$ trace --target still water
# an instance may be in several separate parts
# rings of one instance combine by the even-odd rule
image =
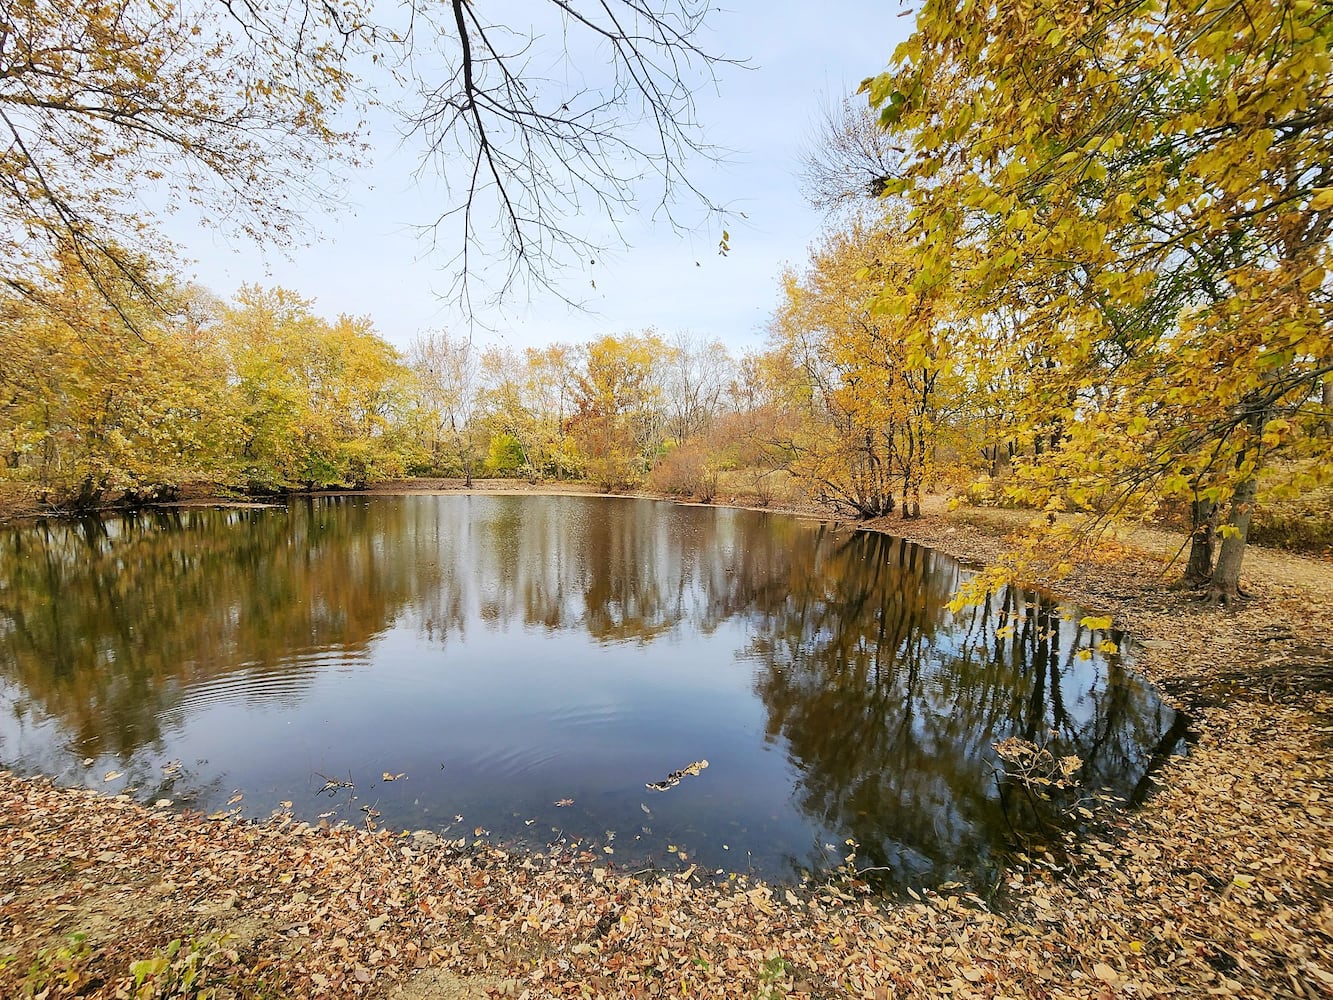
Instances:
[[[986,880],[1011,832],[992,771],[994,742],[1015,735],[1085,758],[1080,780],[1129,798],[1141,789],[1146,771],[1177,747],[1184,723],[1101,642],[1120,638],[1079,626],[1079,612],[1016,590],[953,615],[946,606],[966,571],[949,558],[898,539],[775,514],[618,499],[563,497],[408,496],[304,499],[271,509],[179,509],[29,527],[0,534],[0,765],[187,808],[265,816],[286,801],[300,818],[376,824],[531,845],[578,840],[607,863],[630,868],[694,865],[784,879],[838,865],[854,840],[857,860],[897,886]],[[705,759],[663,792],[646,787]]]

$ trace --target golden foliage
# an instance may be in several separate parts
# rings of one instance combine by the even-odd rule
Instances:
[[[1215,596],[1233,595],[1258,472],[1279,454],[1330,456],[1319,395],[1333,368],[1329,236],[1333,221],[1333,77],[1329,74],[1333,19],[1326,5],[1284,0],[1258,10],[1233,2],[1122,5],[1100,2],[1057,10],[1026,0],[992,5],[927,3],[889,71],[863,84],[884,125],[912,144],[900,174],[887,188],[910,210],[921,268],[913,284],[921,291],[947,285],[979,319],[963,330],[965,355],[1021,377],[1010,395],[1024,460],[1009,492],[1021,502],[1050,511],[1071,507],[1102,516],[1147,516],[1166,498],[1195,502],[1201,536],[1222,511],[1227,515],[1213,585]]]

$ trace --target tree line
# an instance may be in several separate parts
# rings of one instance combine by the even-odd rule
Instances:
[[[412,5],[448,63],[434,82],[410,58],[414,43],[371,5],[274,4],[174,10],[122,0],[111,5],[14,4],[0,20],[0,122],[8,146],[0,164],[0,436],[6,473],[74,503],[173,486],[195,476],[256,489],[362,484],[406,472],[582,477],[609,489],[643,483],[706,497],[741,469],[760,495],[779,477],[851,515],[919,514],[921,492],[941,478],[981,479],[989,497],[1039,511],[1029,544],[974,584],[989,589],[1007,575],[1064,571],[1110,522],[1172,516],[1190,531],[1186,578],[1218,602],[1234,599],[1255,508],[1265,495],[1318,493],[1333,471],[1333,113],[1333,8],[1310,0],[1089,3],[1068,11],[1032,0],[921,4],[910,37],[862,88],[866,105],[830,115],[807,170],[813,202],[830,210],[830,225],[805,262],[787,271],[764,349],[734,360],[718,345],[644,331],[520,352],[427,333],[401,357],[362,318],[321,319],[293,293],[247,288],[228,304],[179,286],[154,261],[169,254],[131,207],[137,188],[156,183],[272,239],[298,218],[296,196],[320,170],[357,157],[356,136],[333,126],[338,110],[358,106],[357,58],[400,57],[423,102],[414,121],[440,157],[455,139],[473,183],[436,221],[461,223],[465,259],[490,205],[515,263],[528,267],[571,243],[544,209],[531,231],[528,199],[553,190],[575,204],[588,181],[613,205],[630,198],[613,165],[629,154],[670,186],[686,184],[679,162],[694,140],[689,91],[634,67],[715,67],[720,61],[697,47],[703,6],[624,4],[635,24],[596,21],[617,5],[551,5],[612,44],[623,77],[579,100],[602,101],[608,131],[583,129],[585,106],[538,114],[517,58],[494,42],[503,31],[460,0]],[[656,109],[665,132],[645,145],[614,125],[629,105]]]

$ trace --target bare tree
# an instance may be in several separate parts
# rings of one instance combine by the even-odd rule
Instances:
[[[415,375],[419,414],[427,439],[425,444],[437,469],[446,457],[457,462],[468,488],[472,487],[476,461],[477,430],[474,419],[480,388],[480,359],[470,340],[452,337],[445,331],[433,331],[415,338],[407,352],[408,363]]]
[[[732,62],[706,49],[702,37],[708,0],[551,0],[527,9],[524,15],[539,20],[525,29],[497,18],[486,5],[457,0],[436,4],[417,0],[413,30],[418,41],[410,47],[409,69],[419,103],[406,114],[410,130],[427,143],[427,166],[447,178],[461,178],[456,195],[427,225],[434,239],[456,249],[457,289],[466,299],[476,254],[500,251],[505,262],[500,293],[520,280],[551,289],[554,263],[595,258],[607,248],[605,239],[576,220],[591,213],[602,218],[617,235],[619,222],[642,200],[677,223],[672,209],[682,194],[711,213],[719,211],[687,173],[687,162],[697,156],[713,156],[716,151],[703,142],[696,117],[695,86],[714,82],[718,66]],[[443,72],[433,59],[443,54]]]
[[[667,434],[679,443],[705,431],[722,408],[724,394],[735,379],[735,365],[725,346],[717,340],[708,341],[696,334],[679,332],[669,342],[671,353],[667,361],[665,375],[665,396],[667,403]]]
[[[828,214],[882,196],[887,184],[897,172],[903,151],[878,124],[877,115],[862,98],[843,98],[839,103],[825,105],[803,153],[801,179],[803,191],[812,206]]]

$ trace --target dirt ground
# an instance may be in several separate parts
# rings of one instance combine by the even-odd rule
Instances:
[[[897,998],[914,997],[1330,997],[1333,987],[1333,563],[1258,549],[1246,554],[1245,583],[1252,597],[1234,610],[1207,609],[1172,585],[1176,572],[1166,566],[1180,539],[1138,530],[1104,542],[1099,555],[1057,585],[1064,597],[1112,616],[1141,642],[1141,670],[1193,716],[1198,742],[1159,772],[1157,792],[1135,813],[1107,811],[1067,860],[1040,855],[1008,870],[1001,908],[958,890],[890,904],[861,892],[854,880],[799,892],[695,871],[630,876],[572,845],[543,855],[511,856],[484,843],[442,842],[431,836],[308,827],[283,812],[258,825],[182,814],[0,773],[0,997],[356,997],[389,998],[576,997]],[[978,563],[994,559],[1022,514],[931,506],[923,520],[870,524]],[[427,482],[411,492],[447,491],[452,484]]]

